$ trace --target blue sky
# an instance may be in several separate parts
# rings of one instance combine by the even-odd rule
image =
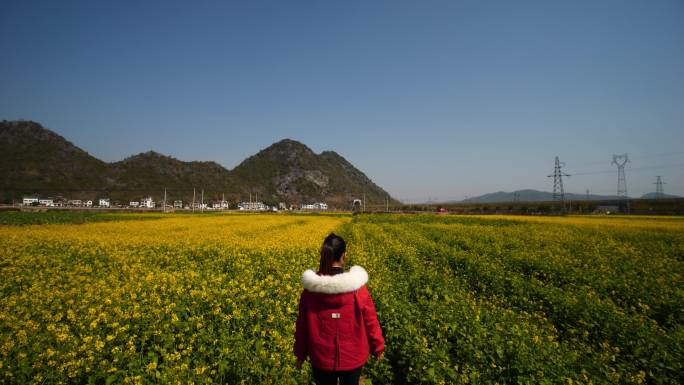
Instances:
[[[493,191],[529,188],[551,191],[553,162],[556,154],[567,164],[566,172],[579,174],[565,181],[567,192],[615,194],[618,173],[609,173],[612,154],[628,152],[632,160],[627,169],[628,190],[632,197],[654,190],[655,175],[663,175],[666,193],[684,193],[684,2],[676,1],[450,1],[326,2],[322,1],[160,2],[64,2],[2,1],[0,11],[0,119],[30,119],[42,123],[102,160],[113,161],[151,149],[185,160],[214,160],[229,168],[277,140],[291,138],[302,141],[317,152],[330,149],[339,152],[395,197],[406,200],[459,199]]]

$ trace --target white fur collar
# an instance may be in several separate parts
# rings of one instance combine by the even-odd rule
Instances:
[[[302,275],[301,280],[304,288],[312,292],[332,294],[344,293],[354,291],[366,284],[368,280],[368,273],[360,266],[352,266],[350,271],[330,276],[320,276],[311,269],[306,270]]]

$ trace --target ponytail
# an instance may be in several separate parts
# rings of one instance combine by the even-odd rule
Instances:
[[[320,253],[319,275],[331,275],[332,271],[332,266],[334,262],[339,262],[346,250],[346,242],[340,237],[333,233],[331,233],[324,240]]]

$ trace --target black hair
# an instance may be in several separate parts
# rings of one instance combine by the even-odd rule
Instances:
[[[320,253],[320,261],[318,274],[323,275],[330,275],[332,271],[332,264],[339,261],[346,250],[346,243],[343,238],[331,232],[324,240]]]

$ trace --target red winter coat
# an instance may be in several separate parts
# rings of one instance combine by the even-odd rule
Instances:
[[[302,278],[304,289],[301,295],[299,307],[299,314],[296,327],[294,352],[297,358],[303,361],[310,356],[312,366],[326,371],[342,371],[355,369],[365,364],[370,353],[379,356],[384,349],[384,341],[372,299],[365,285],[368,279],[366,271],[361,266],[353,266],[349,272],[328,276],[319,276],[312,270],[304,271]]]

